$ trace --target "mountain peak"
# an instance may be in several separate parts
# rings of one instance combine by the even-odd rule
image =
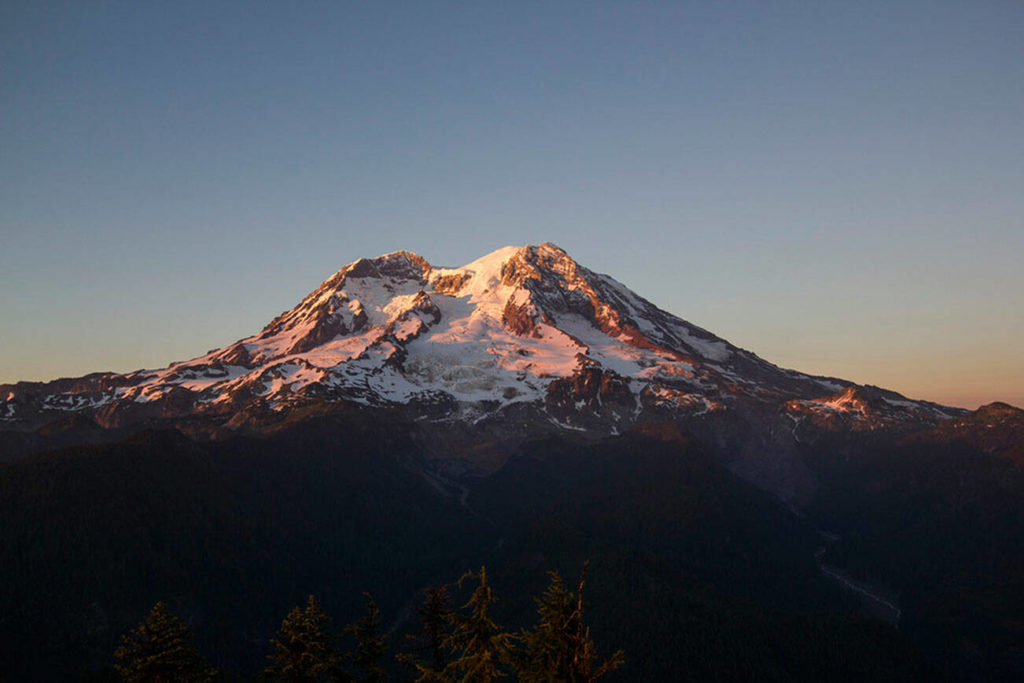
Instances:
[[[1019,416],[1024,415],[1024,410],[1004,402],[997,401],[979,407],[976,412],[979,414],[995,416]]]
[[[398,250],[378,257],[372,260],[382,275],[394,277],[401,277],[423,279],[432,269],[431,264],[424,258],[414,252],[403,250]]]
[[[81,411],[106,425],[166,417],[181,418],[210,415],[234,425],[255,413],[279,412],[311,401],[401,406],[438,416],[473,415],[474,421],[509,411],[537,411],[559,428],[607,431],[627,429],[638,420],[796,402],[796,409],[833,412],[938,414],[890,392],[869,388],[845,389],[849,384],[781,369],[652,304],[612,278],[587,269],[554,243],[503,247],[458,268],[435,267],[419,254],[402,250],[349,263],[255,335],[201,357],[156,370],[16,388],[0,405],[0,420],[45,419],[61,411]]]
[[[557,286],[568,286],[571,279],[579,278],[580,266],[565,251],[551,243],[545,242],[537,246],[529,245],[520,248],[513,253],[504,264],[502,270],[502,279],[504,283],[514,286],[521,285],[527,280],[544,281],[544,274],[553,275],[558,281]]]
[[[347,265],[326,281],[321,288],[328,287],[338,288],[346,278],[370,278],[391,277],[410,279],[424,279],[432,269],[430,263],[422,257],[410,251],[400,250],[382,255],[372,259],[361,258]]]

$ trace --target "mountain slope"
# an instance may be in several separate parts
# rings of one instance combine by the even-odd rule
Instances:
[[[413,253],[401,251],[349,264],[257,334],[192,360],[126,374],[102,373],[44,383],[23,382],[0,386],[0,429],[31,431],[73,413],[109,429],[169,420],[190,423],[185,430],[215,435],[218,430],[263,429],[301,405],[320,404],[403,407],[420,419],[477,423],[527,413],[535,426],[607,436],[649,419],[686,419],[722,412],[790,413],[796,422],[808,415],[846,415],[852,423],[872,428],[930,424],[961,412],[876,389],[871,398],[877,409],[869,416],[859,404],[829,399],[834,393],[854,390],[851,383],[782,369],[660,309],[611,278],[586,269],[553,244],[503,248],[460,268],[437,268]]]

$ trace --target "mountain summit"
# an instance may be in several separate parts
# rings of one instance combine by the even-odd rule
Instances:
[[[401,251],[350,263],[258,333],[200,357],[158,369],[121,374],[101,373],[44,383],[23,382],[0,387],[0,424],[7,429],[34,430],[70,415],[89,418],[103,428],[121,427],[167,420],[214,425],[219,431],[266,425],[305,405],[399,408],[417,420],[479,424],[513,418],[546,428],[607,435],[649,420],[690,420],[714,414],[787,415],[796,425],[810,415],[818,425],[867,428],[933,421],[959,413],[927,402],[911,401],[895,393],[783,369],[651,304],[614,279],[585,268],[552,243],[504,248],[457,268],[436,267],[417,254]]]

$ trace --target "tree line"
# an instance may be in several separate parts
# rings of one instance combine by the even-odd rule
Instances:
[[[620,667],[624,661],[622,649],[601,661],[583,619],[587,563],[574,593],[557,572],[549,572],[550,582],[544,593],[535,599],[538,619],[533,627],[516,632],[505,631],[490,615],[496,598],[487,577],[486,568],[465,573],[454,586],[473,585],[473,592],[463,605],[455,607],[447,585],[429,587],[418,610],[419,631],[406,637],[403,648],[393,658],[403,665],[411,681],[447,683],[486,683],[509,675],[528,683],[563,681],[578,683],[593,681]],[[259,674],[260,681],[376,683],[386,680],[389,657],[386,633],[381,628],[380,612],[372,596],[365,592],[365,614],[341,630],[355,645],[344,653],[338,650],[339,635],[331,631],[331,620],[312,594],[304,607],[296,607],[286,616],[270,643],[273,649],[267,667]],[[201,682],[218,680],[222,675],[196,650],[187,627],[160,602],[155,605],[145,620],[125,635],[115,653],[119,677],[126,682],[184,681]]]

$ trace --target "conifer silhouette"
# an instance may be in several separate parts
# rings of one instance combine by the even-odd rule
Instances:
[[[522,634],[523,649],[517,652],[516,660],[520,681],[535,683],[563,681],[573,683],[580,683],[592,681],[618,668],[623,662],[623,651],[617,651],[605,662],[597,664],[595,646],[583,624],[583,594],[588,563],[585,563],[576,595],[567,590],[559,574],[550,571],[551,582],[543,595],[537,599],[539,621],[535,628]]]
[[[355,651],[347,657],[362,674],[357,680],[361,683],[378,683],[385,679],[385,673],[381,665],[385,653],[386,641],[380,626],[380,612],[375,602],[369,593],[364,593],[366,604],[366,615],[355,622],[345,627],[344,632],[354,636],[357,642]]]
[[[426,591],[424,599],[417,611],[420,619],[421,629],[418,634],[407,636],[413,647],[413,652],[398,655],[398,660],[411,666],[419,674],[416,679],[417,683],[441,680],[440,676],[446,666],[445,643],[452,621],[449,595],[446,586],[430,586]],[[420,655],[427,655],[427,660]]]
[[[210,681],[216,673],[197,652],[191,642],[191,635],[183,622],[169,612],[164,602],[157,602],[143,622],[122,637],[122,643],[114,653],[119,662],[115,667],[122,680],[133,683],[146,681],[153,682],[186,681],[191,682]]]
[[[446,639],[446,649],[457,656],[447,664],[442,673],[441,680],[486,683],[506,675],[505,669],[510,660],[511,646],[511,636],[503,631],[490,615],[491,607],[495,600],[492,590],[487,580],[486,568],[482,566],[479,573],[468,572],[459,579],[458,586],[469,579],[480,581],[464,608],[470,610],[469,614],[454,614],[454,630]]]
[[[332,644],[332,638],[329,632],[330,619],[322,609],[314,596],[310,595],[305,608],[296,607],[287,615],[272,642],[275,650],[268,658],[273,662],[263,671],[263,677],[268,680],[303,682],[348,679],[339,671],[340,658]]]

